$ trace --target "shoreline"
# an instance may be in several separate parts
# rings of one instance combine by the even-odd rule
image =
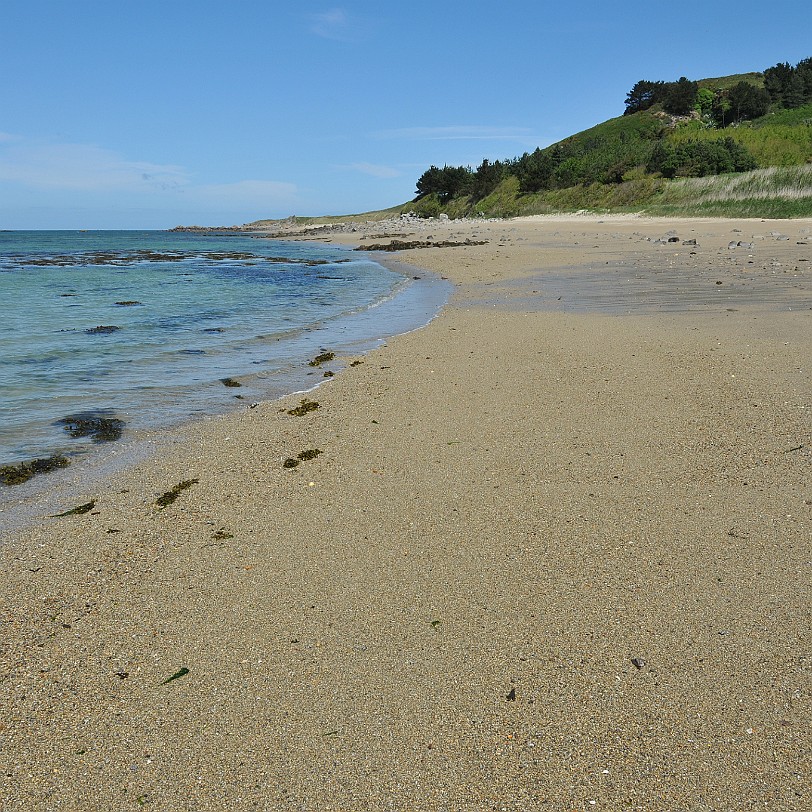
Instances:
[[[111,475],[154,454],[160,445],[176,443],[185,430],[199,422],[239,413],[251,407],[255,396],[262,402],[274,402],[288,395],[310,392],[319,387],[327,377],[313,381],[328,368],[337,373],[356,355],[364,355],[394,335],[420,328],[434,318],[448,295],[445,284],[436,276],[383,256],[372,260],[403,277],[392,292],[371,306],[330,318],[327,329],[334,335],[331,340],[322,339],[319,333],[325,329],[324,322],[315,323],[297,335],[302,355],[296,368],[280,368],[269,375],[266,371],[239,375],[242,385],[240,402],[229,404],[224,400],[217,410],[159,424],[128,426],[124,438],[111,442],[79,445],[76,449],[65,446],[51,450],[50,454],[65,455],[72,461],[67,467],[34,477],[18,485],[0,486],[0,532],[18,531],[56,512],[58,500],[68,499],[88,488],[101,486]],[[318,370],[308,369],[308,360],[322,351],[325,340],[338,355],[335,361]]]
[[[556,809],[805,808],[809,803],[809,692],[812,404],[809,363],[812,353],[811,221],[533,220],[432,224],[433,238],[482,237],[488,245],[407,251],[397,259],[449,278],[456,285],[447,305],[425,328],[389,339],[312,396],[321,408],[292,417],[298,394],[190,427],[183,441],[124,471],[96,499],[95,513],[58,519],[20,535],[2,549],[5,633],[0,698],[4,705],[1,800],[10,808],[54,804],[101,810],[140,798],[158,808],[231,809]],[[542,310],[561,296],[583,297],[578,281],[603,269],[614,283],[628,267],[636,270],[623,290],[632,315]],[[634,303],[650,302],[652,276],[661,295],[700,295],[696,309],[635,314]],[[154,504],[163,492],[196,480],[162,511]],[[547,289],[544,273],[554,270],[571,292]],[[282,462],[310,450],[322,452],[289,471]],[[732,238],[754,242],[754,249],[727,248]],[[681,242],[654,244],[673,229]]]

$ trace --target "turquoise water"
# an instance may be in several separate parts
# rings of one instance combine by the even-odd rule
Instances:
[[[427,322],[440,301],[409,301],[410,278],[378,265],[362,255],[331,246],[274,241],[244,236],[209,236],[163,232],[0,232],[0,464],[61,452],[70,453],[87,448],[88,440],[72,440],[58,420],[79,413],[98,413],[124,421],[126,431],[168,425],[193,417],[234,408],[239,402],[265,398],[318,382],[305,361],[322,350],[371,340]],[[238,378],[241,388],[224,387],[224,377]]]

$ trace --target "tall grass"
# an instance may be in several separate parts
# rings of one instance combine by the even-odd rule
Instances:
[[[650,214],[665,215],[741,217],[758,217],[781,219],[812,216],[812,165],[788,167],[772,167],[734,175],[711,176],[700,178],[676,179],[665,184],[647,200],[640,200],[640,208]]]
[[[712,202],[742,200],[780,200],[795,201],[808,200],[812,203],[812,163],[802,166],[793,166],[785,167],[777,166],[731,175],[710,176],[699,178],[676,179],[662,189],[661,202],[682,202],[689,200],[696,202]]]
[[[488,197],[476,204],[473,212],[498,217],[588,210],[598,212],[641,212],[666,215],[787,218],[812,216],[812,164],[803,166],[773,167],[738,174],[669,180],[647,176],[636,177],[621,184],[594,184],[546,191],[531,195],[519,195],[516,178],[508,178]],[[453,217],[465,212],[448,212]]]

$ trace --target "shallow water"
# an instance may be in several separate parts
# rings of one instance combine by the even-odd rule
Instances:
[[[307,359],[325,348],[358,345],[413,328],[430,319],[447,295],[436,288],[412,290],[413,280],[345,249],[308,243],[288,243],[243,236],[209,236],[163,232],[1,232],[0,237],[0,387],[0,465],[58,452],[70,454],[88,448],[88,438],[71,438],[58,421],[65,416],[91,412],[123,420],[127,431],[175,424],[194,417],[228,410],[241,402],[274,397],[303,385]],[[237,378],[242,387],[225,387],[222,378]]]

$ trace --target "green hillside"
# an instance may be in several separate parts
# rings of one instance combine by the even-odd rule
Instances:
[[[444,213],[452,217],[468,215],[508,216],[578,210],[629,211],[783,217],[812,216],[812,57],[793,66],[783,62],[762,72],[690,81],[684,77],[675,82],[638,81],[626,97],[626,113],[547,147],[508,160],[484,160],[479,167],[431,167],[417,180],[417,197],[402,209],[425,217]]]

